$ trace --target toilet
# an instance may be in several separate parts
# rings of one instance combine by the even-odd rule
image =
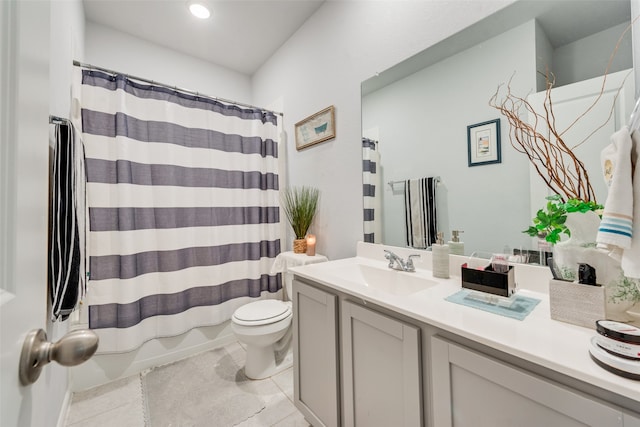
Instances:
[[[291,328],[293,313],[291,301],[284,301],[270,299],[251,302],[236,309],[231,320],[231,327],[238,340],[246,346],[246,352],[245,375],[251,379],[264,379],[292,366],[292,357],[291,350],[292,332]],[[291,285],[292,279],[289,274],[283,274],[285,283],[286,295],[291,295]]]

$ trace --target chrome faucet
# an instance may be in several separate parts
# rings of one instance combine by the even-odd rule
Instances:
[[[407,272],[415,272],[415,267],[413,262],[413,258],[421,256],[416,254],[409,255],[407,261],[404,261],[402,258],[391,251],[387,250],[384,250],[385,254],[385,258],[389,261],[388,267],[392,269],[399,270]]]

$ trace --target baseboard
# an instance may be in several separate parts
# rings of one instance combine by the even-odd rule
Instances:
[[[69,387],[68,387],[63,400],[58,419],[56,426],[59,427],[66,427],[66,422],[70,407],[72,398],[72,392]]]

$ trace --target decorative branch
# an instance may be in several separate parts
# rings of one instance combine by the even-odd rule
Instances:
[[[543,106],[544,113],[538,113],[527,100],[514,94],[511,88],[512,76],[506,86],[506,93],[502,101],[498,102],[501,86],[497,90],[490,100],[488,104],[497,109],[506,117],[511,129],[509,136],[511,144],[517,151],[526,155],[536,171],[550,189],[563,197],[563,201],[567,199],[575,198],[587,201],[595,200],[595,195],[589,180],[588,174],[584,165],[567,145],[555,128],[555,117],[551,100],[550,93],[555,80],[547,73],[547,87],[545,99]],[[526,112],[530,119],[528,123],[520,118],[521,110]],[[549,135],[544,135],[539,129],[543,123],[549,131]]]
[[[605,91],[606,80],[612,61],[620,46],[623,38],[638,18],[635,19],[620,36],[607,64],[600,92],[588,108],[583,112],[564,130],[558,130],[551,97],[551,91],[555,84],[555,77],[547,68],[545,72],[546,86],[545,96],[541,112],[537,112],[527,100],[514,94],[511,89],[512,75],[506,86],[506,93],[501,101],[498,101],[502,85],[498,86],[496,91],[489,101],[489,105],[497,109],[506,117],[511,129],[509,136],[510,141],[515,150],[526,155],[536,171],[550,189],[561,197],[563,202],[572,199],[596,202],[596,198],[585,164],[572,152],[611,120],[616,100],[620,93],[622,86],[616,92],[609,115],[603,123],[598,126],[581,141],[570,147],[564,142],[563,135],[596,106]]]

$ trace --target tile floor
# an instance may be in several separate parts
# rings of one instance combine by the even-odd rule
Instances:
[[[284,427],[308,427],[309,425],[293,405],[293,374],[292,367],[266,380],[253,381],[246,378],[243,371],[245,352],[241,344],[233,343],[222,348],[199,354],[186,359],[162,366],[73,395],[66,423],[67,427],[226,427],[236,426],[241,427],[263,426]]]

